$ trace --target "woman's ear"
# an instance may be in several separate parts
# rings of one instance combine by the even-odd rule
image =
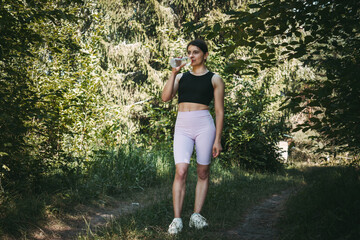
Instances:
[[[209,54],[207,51],[204,56],[205,61],[206,60]]]

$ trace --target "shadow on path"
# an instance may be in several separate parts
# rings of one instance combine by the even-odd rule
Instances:
[[[275,225],[280,216],[284,209],[285,204],[290,195],[294,193],[294,189],[287,189],[278,194],[275,194],[258,205],[257,205],[248,211],[243,218],[244,219],[239,227],[235,229],[227,231],[224,235],[227,239],[252,240],[273,240],[277,239],[277,231]]]

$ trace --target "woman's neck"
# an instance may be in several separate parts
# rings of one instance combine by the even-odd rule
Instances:
[[[191,73],[193,73],[195,75],[202,75],[206,73],[207,71],[208,73],[208,70],[205,65],[202,65],[198,66],[194,66],[192,69]]]

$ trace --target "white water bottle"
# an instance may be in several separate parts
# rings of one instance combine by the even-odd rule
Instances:
[[[172,58],[170,59],[170,63],[171,67],[175,68],[180,66],[184,64],[185,62],[187,66],[190,62],[190,59],[187,57],[178,57],[176,58]]]

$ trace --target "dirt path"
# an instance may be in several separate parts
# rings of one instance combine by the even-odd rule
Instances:
[[[104,226],[119,216],[130,213],[138,209],[149,205],[164,198],[171,191],[166,188],[160,188],[156,189],[151,189],[141,192],[133,194],[125,200],[112,202],[111,206],[101,207],[77,206],[77,213],[72,215],[67,215],[61,218],[49,217],[44,225],[36,231],[34,231],[28,239],[41,240],[46,240],[50,239],[55,240],[70,239],[74,239],[80,234],[89,231],[95,231],[98,226]],[[237,228],[221,233],[221,239],[257,240],[273,240],[277,239],[277,232],[274,226],[284,209],[284,204],[294,190],[289,189],[277,194],[275,194],[270,197],[246,212],[241,223]]]
[[[127,201],[123,201],[117,203],[115,207],[90,207],[81,205],[77,206],[76,213],[72,215],[67,215],[59,217],[53,217],[49,216],[46,220],[46,223],[31,234],[31,239],[42,240],[51,240],[73,239],[77,237],[78,235],[87,231],[95,231],[97,227],[104,225],[108,222],[115,218],[128,213],[132,212],[137,209],[146,206],[142,203],[134,202],[134,203]]]
[[[289,197],[295,190],[289,189],[277,194],[275,194],[258,205],[249,210],[245,215],[242,222],[240,226],[232,230],[228,231],[224,234],[226,239],[253,240],[273,240],[277,239],[277,232],[275,228],[276,223],[284,209],[284,205],[286,201]]]
[[[76,214],[70,214],[59,217],[49,216],[45,220],[43,225],[33,232],[25,239],[42,240],[64,240],[75,239],[81,234],[90,231],[94,232],[100,226],[106,226],[111,220],[135,211],[140,208],[146,207],[147,206],[166,197],[172,191],[166,187],[158,187],[149,189],[129,195],[124,200],[108,199],[106,206],[99,205],[95,206],[91,206],[79,205],[75,207]]]

